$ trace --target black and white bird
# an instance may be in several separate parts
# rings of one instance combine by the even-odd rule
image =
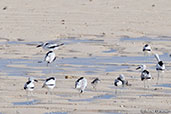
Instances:
[[[99,82],[100,84],[100,79],[99,78],[95,78],[91,83],[91,85],[92,85],[95,90],[97,85]]]
[[[124,75],[122,74],[120,74],[119,77],[116,78],[114,82],[115,87],[116,86],[120,86],[124,87],[126,84],[128,87],[128,81],[126,80]]]
[[[114,81],[114,85],[117,87],[121,87],[119,86],[124,87],[125,85],[128,86],[129,86],[128,81],[124,78],[126,77],[122,74],[120,74],[119,77],[117,77]],[[117,93],[117,89],[116,87],[115,93]]]
[[[59,44],[50,42],[45,42],[47,43],[42,43],[38,45],[37,46],[37,47],[41,47],[45,50],[53,51],[54,50],[58,49],[59,47],[64,45],[64,43]]]
[[[156,65],[156,70],[159,71],[164,71],[165,69],[165,63],[164,65],[163,61],[161,61],[158,54],[155,54],[155,57],[158,62]]]
[[[47,52],[44,58],[44,61],[48,62],[47,63],[47,67],[48,65],[49,64],[56,60],[56,56],[54,52],[53,51],[49,51],[48,54]]]
[[[147,69],[146,71],[146,65],[141,65],[137,68],[136,69],[136,70],[141,69],[141,80],[144,81],[144,88],[146,88],[145,81],[147,81],[147,88],[148,86],[149,88],[148,81],[149,80],[153,79],[152,78],[150,73]]]
[[[27,82],[26,82],[24,86],[24,90],[26,90],[28,94],[28,91],[30,91],[30,92],[34,90],[35,86],[34,87],[34,82],[38,82],[39,81],[31,77],[29,77]]]
[[[53,90],[56,85],[56,78],[54,77],[50,77],[46,79],[42,87],[43,88],[47,88],[48,89],[48,93],[52,90]]]
[[[151,53],[152,50],[150,45],[146,44],[143,48],[143,52],[147,53]]]
[[[75,88],[80,90],[80,94],[81,92],[82,94],[87,86],[87,79],[83,77],[79,78],[75,83]]]
[[[160,72],[164,72],[165,68],[165,63],[164,65],[163,61],[161,61],[158,54],[156,54],[154,55],[156,59],[158,62],[156,65],[156,69],[158,73],[157,83],[157,85],[159,80],[160,74]]]

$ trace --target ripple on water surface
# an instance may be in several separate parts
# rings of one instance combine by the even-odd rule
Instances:
[[[116,96],[112,94],[104,94],[106,95],[102,95],[91,97],[93,98],[80,99],[75,100],[69,99],[70,102],[82,102],[82,101],[86,102],[90,102],[95,100],[104,99],[109,99],[117,97]]]
[[[33,101],[29,101],[17,102],[13,102],[13,105],[33,105],[38,103],[40,101],[38,100],[31,100]]]

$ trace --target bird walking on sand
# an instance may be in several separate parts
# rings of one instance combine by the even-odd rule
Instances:
[[[48,92],[49,94],[51,90],[53,90],[56,85],[56,78],[54,77],[50,77],[46,79],[42,87],[43,88],[47,88],[48,90],[47,94]]]
[[[50,42],[45,42],[47,43],[42,43],[36,46],[38,47],[36,48],[41,47],[45,50],[53,51],[59,48],[59,47],[64,45],[64,43],[59,44]]]
[[[48,65],[49,64],[55,61],[56,60],[56,56],[54,52],[53,51],[49,51],[45,56],[44,61],[48,62],[47,63],[47,67]]]
[[[29,77],[27,82],[26,82],[24,86],[24,90],[26,90],[28,96],[28,92],[32,92],[34,90],[35,86],[34,87],[34,82],[38,82],[39,81],[31,77]]]
[[[141,80],[144,81],[144,88],[146,88],[145,80],[146,82],[147,80],[147,86],[149,89],[148,80],[151,80],[152,78],[150,73],[147,69],[146,71],[146,65],[141,65],[137,68],[136,69],[136,70],[141,69]]]
[[[156,54],[154,55],[156,59],[158,62],[156,65],[156,69],[158,73],[157,81],[157,85],[159,80],[160,75],[160,71],[161,73],[164,72],[165,68],[165,63],[164,65],[163,61],[161,61],[158,54]],[[162,77],[162,76],[161,75],[161,77]]]
[[[127,83],[129,82],[126,80],[124,75],[122,74],[120,74],[119,77],[117,77],[114,81],[114,85],[117,87],[121,87],[120,86],[124,87],[126,85],[127,86],[131,85]],[[116,88],[115,93],[117,93],[117,88]]]
[[[82,94],[87,86],[87,79],[83,77],[79,78],[75,83],[75,88],[80,90],[80,94],[81,92]]]
[[[91,83],[91,84],[96,91],[96,87],[99,82],[100,84],[100,79],[99,78],[95,78]]]

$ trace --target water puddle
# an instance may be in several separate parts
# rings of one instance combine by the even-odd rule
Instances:
[[[162,87],[171,88],[171,84],[158,84],[160,85],[155,85],[155,87]]]
[[[53,73],[66,72],[81,71],[86,73],[84,74],[96,74],[100,73],[117,71],[122,70],[128,69],[130,68],[132,64],[144,64],[148,63],[144,61],[145,57],[143,56],[122,57],[120,56],[110,56],[106,57],[98,56],[97,57],[79,58],[59,58],[53,63],[47,67],[45,62],[39,62],[39,59],[41,58],[25,59],[1,59],[0,64],[1,64],[0,68],[0,72],[6,73],[9,76],[26,76],[26,78],[28,74],[34,72],[40,72],[46,74]],[[165,54],[161,55],[160,56],[162,60],[166,61],[166,60],[170,61],[171,59],[166,52]],[[150,63],[149,61],[148,64],[152,64],[156,63],[155,57],[151,56],[149,58]],[[155,64],[154,66],[150,68],[153,69],[155,69]],[[167,69],[171,68],[171,67],[167,67]]]
[[[69,44],[82,43],[103,43],[104,41],[105,40],[101,40],[87,39],[79,39],[75,37],[71,38],[65,39],[61,39],[60,42],[63,42],[65,44]],[[54,40],[56,41],[51,41],[54,42],[59,42],[59,40]]]
[[[154,38],[150,37],[144,37],[146,36],[142,37],[138,37],[136,38],[124,37],[120,38],[120,41],[147,41],[145,42],[152,41],[171,41],[171,37],[163,36]]]
[[[117,51],[117,50],[111,48],[111,49],[107,51],[103,51],[103,53],[113,53]]]
[[[46,114],[69,114],[66,112],[46,112],[48,113],[43,113]]]
[[[81,99],[75,100],[70,99],[67,101],[74,102],[91,102],[95,100],[106,99],[116,98],[116,96],[111,94],[104,94],[106,95],[93,96],[95,97],[85,99]]]
[[[156,63],[154,56],[149,56],[147,61],[143,61],[148,57],[143,56],[109,56],[105,57],[101,56],[90,56],[92,57],[82,58],[72,58],[74,57],[68,58],[59,58],[52,64],[48,67],[46,67],[46,63],[44,62],[40,62],[40,58],[25,59],[1,59],[0,64],[1,64],[0,68],[0,72],[6,73],[9,76],[27,76],[27,74],[34,72],[40,72],[45,74],[54,73],[65,72],[69,72],[78,71],[85,72],[85,74],[95,74],[107,72],[111,72],[115,71],[128,69],[130,68],[132,64],[144,64],[149,63],[147,64],[152,64]],[[67,44],[78,43],[101,43],[105,42],[102,40],[84,39],[80,39],[73,37],[72,38],[62,39],[61,38],[60,42]],[[24,44],[27,45],[36,45],[40,43],[41,42],[26,42],[22,40],[17,40],[19,41],[6,41],[0,42],[0,44],[5,43],[12,45]],[[159,56],[164,61],[170,61],[171,59],[169,53],[165,53]],[[107,51],[103,51],[103,53],[112,53],[118,51],[111,48],[111,49]],[[48,42],[58,42],[60,41],[58,40],[55,40],[51,41]],[[132,38],[122,38],[120,39],[126,40]],[[145,37],[143,40],[148,39],[150,39]],[[142,40],[142,38],[138,38],[136,39],[141,39]],[[167,36],[166,39],[168,39]],[[134,41],[136,38],[134,39],[133,37]]]
[[[124,113],[116,112],[105,112],[102,114],[122,114]]]
[[[33,101],[29,101],[19,102],[13,102],[13,105],[34,105],[38,103],[40,101],[38,100],[31,100]]]
[[[150,94],[146,94],[144,95],[139,95],[137,96],[144,97],[153,97],[155,95]]]
[[[27,76],[27,74],[32,72],[40,70],[41,71],[45,70],[45,72],[49,69],[44,69],[40,68],[43,66],[36,61],[38,60],[22,59],[1,59],[0,64],[1,64],[0,68],[0,72],[4,72],[9,76]]]
[[[59,43],[60,44],[61,43],[68,44],[83,43],[100,43],[104,42],[104,40],[100,40],[88,39],[79,39],[75,37],[69,37],[71,38],[61,39],[60,39],[48,41],[46,42],[53,43]],[[0,44],[15,45],[28,45],[33,46],[31,45],[35,46],[43,42],[39,41],[35,42],[36,41],[30,42],[26,42],[23,40],[19,41],[21,40],[15,41],[9,41],[9,38],[8,40],[0,41]]]

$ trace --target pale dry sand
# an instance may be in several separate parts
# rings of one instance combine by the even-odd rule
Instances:
[[[148,42],[151,46],[154,53],[163,54],[171,54],[171,48],[170,46],[171,42],[171,0],[150,0],[146,1],[142,0],[71,0],[35,0],[4,0],[0,2],[0,50],[1,66],[0,75],[0,114],[57,114],[61,112],[75,114],[99,113],[104,114],[112,113],[131,114],[162,113],[171,113],[171,87],[155,86],[157,74],[154,67],[156,63],[155,59],[148,63],[149,59],[145,60],[148,67],[154,79],[150,81],[150,88],[144,90],[143,83],[140,79],[140,72],[134,70],[142,61],[135,62],[132,58],[132,62],[120,62],[114,61],[103,63],[105,67],[106,65],[120,66],[127,66],[127,69],[121,69],[108,72],[103,69],[103,65],[98,66],[99,70],[89,74],[83,71],[74,68],[86,67],[83,65],[77,65],[57,63],[60,58],[79,58],[108,57],[116,56],[121,57],[136,57],[143,56],[142,47]],[[57,61],[48,68],[45,63],[36,63],[42,61],[46,52],[41,49],[36,48],[36,44],[42,41],[52,41],[50,40],[71,41],[55,52],[57,56]],[[54,75],[57,79],[57,84],[52,95],[45,95],[46,89],[41,88],[44,78]],[[116,96],[115,89],[113,85],[113,80],[122,72],[132,85],[123,89],[119,89]],[[36,78],[40,81],[35,84],[36,88],[32,96],[28,98],[23,88],[24,84],[30,75]],[[81,76],[88,78],[88,86],[84,94],[79,96],[78,91],[74,89],[74,81]],[[171,72],[171,58],[167,57],[165,61],[167,68],[162,79],[159,84],[171,84],[170,74]],[[92,89],[90,82],[97,76],[102,80],[98,86],[96,91]],[[156,40],[119,40],[124,37],[132,38],[141,37],[146,37],[153,38]],[[24,102],[36,100],[32,105],[24,104]],[[117,50],[109,54],[104,52],[111,49]],[[65,79],[66,74],[67,75],[76,77],[72,79]],[[14,73],[16,69],[16,72],[21,70],[22,75]],[[91,65],[90,68],[96,68],[98,65]],[[82,43],[81,39],[87,41]],[[64,72],[57,72],[62,69]],[[27,65],[32,63],[33,66]],[[156,39],[161,38],[160,41]],[[77,41],[74,39],[80,39]]]

